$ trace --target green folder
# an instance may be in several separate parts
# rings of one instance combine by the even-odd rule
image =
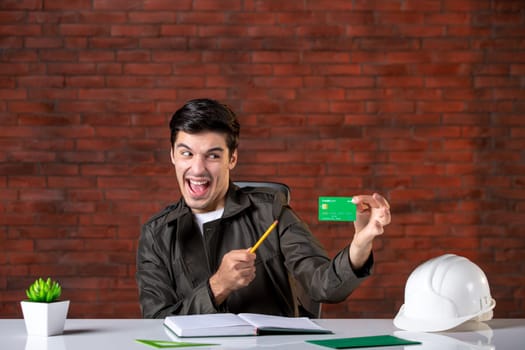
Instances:
[[[379,335],[377,336],[356,337],[350,338],[343,338],[320,340],[309,340],[306,342],[310,343],[335,349],[345,349],[356,348],[388,346],[408,345],[412,345],[421,344],[421,342],[413,341],[408,340],[389,335]]]
[[[140,339],[136,339],[137,342],[156,348],[160,349],[167,348],[178,348],[185,347],[204,346],[219,345],[217,344],[211,344],[197,343],[183,342],[179,342],[160,340],[152,340]]]

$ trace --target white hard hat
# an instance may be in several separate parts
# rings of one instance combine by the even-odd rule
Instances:
[[[394,320],[394,325],[403,330],[430,332],[441,331],[453,328],[469,320],[487,321],[492,318],[495,301],[491,296],[488,281],[483,271],[475,264],[466,258],[451,254],[446,254],[427,261],[420,265],[410,274],[405,287],[405,300]]]

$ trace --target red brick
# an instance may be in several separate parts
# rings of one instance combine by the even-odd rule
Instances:
[[[23,47],[24,43],[24,38],[22,37],[8,36],[10,37],[0,37],[0,44],[4,47],[8,47],[12,49],[18,49]]]
[[[177,1],[175,2],[167,0],[151,0],[144,3],[144,9],[149,11],[154,10],[192,10],[192,1],[190,0]]]
[[[510,0],[500,3],[492,4],[493,9],[497,10],[498,11],[518,11],[523,8],[523,3],[519,0]]]
[[[448,38],[444,39],[439,39],[431,38],[429,39],[425,39],[422,44],[423,48],[431,50],[468,50],[471,46],[470,40],[467,38],[458,38],[452,39]]]
[[[463,77],[456,77],[458,78],[442,76],[444,77],[428,78],[425,81],[425,86],[432,88],[463,88],[467,89],[471,86],[471,82]],[[450,92],[450,99],[458,99],[456,94],[453,92],[457,92],[457,90]]]
[[[78,52],[73,51],[69,50],[55,49],[43,49],[45,50],[40,50],[39,54],[40,60],[44,62],[47,61],[55,63],[56,62],[76,62],[78,59]],[[55,78],[48,74],[47,76],[52,77],[50,78]],[[58,74],[56,78],[61,78]],[[40,77],[35,77],[38,78]]]
[[[378,80],[378,85],[386,87],[422,87],[424,84],[424,80],[419,77],[402,77],[396,76],[398,77],[385,77]]]
[[[10,75],[15,76],[19,76],[29,74],[42,74],[45,70],[44,65],[40,64],[16,63],[0,63],[0,75],[6,75],[8,71]]]
[[[194,2],[192,7],[194,10],[203,11],[218,10],[237,11],[241,10],[242,6],[242,2],[239,0],[226,0],[218,2],[211,0],[201,0],[197,2]]]
[[[157,11],[159,12],[151,11],[138,11],[136,12],[127,12],[129,18],[129,22],[134,23],[154,23],[152,24],[161,23],[172,23],[177,21],[177,13],[169,11]]]
[[[487,14],[485,13],[481,14],[477,14],[472,21],[478,25],[490,25],[492,24],[509,26],[518,25],[521,23],[521,18],[518,13],[510,13],[495,13]]]
[[[490,99],[493,94],[489,89],[473,89],[470,87],[466,88],[458,87],[451,87],[446,89],[443,93],[443,99],[450,100],[483,100]],[[462,115],[462,113],[453,113],[456,115]]]
[[[222,24],[226,22],[227,15],[231,16],[235,14],[227,14],[223,12],[199,11],[186,11],[178,13],[178,23],[191,24]],[[238,14],[242,16],[242,13]],[[174,21],[168,21],[169,23]]]
[[[427,0],[426,2],[429,7],[433,5],[438,7],[437,10],[439,11],[430,12],[425,14],[425,23],[434,24],[441,24],[450,26],[463,25],[469,25],[472,17],[469,13],[461,12],[440,12],[440,4],[432,0]],[[420,1],[412,0],[413,3],[417,3],[422,6],[424,4]]]
[[[358,24],[354,25],[350,25],[346,27],[345,35],[349,37],[369,37],[377,38],[390,37],[394,37],[393,32],[392,26],[376,24],[377,25],[363,24]]]
[[[128,50],[130,51],[118,52],[117,55],[117,60],[119,61],[126,62],[145,62],[150,61],[150,54],[148,51],[144,50]]]
[[[382,0],[378,0],[373,3],[365,0],[356,0],[353,9],[356,10],[365,10],[382,11],[386,12],[393,11],[397,11],[401,10],[401,3],[394,1]]]
[[[29,90],[28,96],[30,100],[52,100],[63,99],[67,100],[70,99],[75,99],[77,96],[77,91],[70,89],[54,89],[51,88],[47,89],[35,89]]]
[[[497,100],[492,102],[484,101],[479,102],[475,101],[473,102],[469,102],[466,111],[473,113],[486,113],[490,112],[499,113],[512,113],[514,109],[513,103],[510,101],[501,101]]]
[[[253,52],[252,61],[258,63],[274,63],[272,62],[279,63],[298,63],[299,59],[299,54],[294,52],[283,52],[263,51]]]
[[[421,113],[427,113],[436,112],[440,113],[453,112],[462,112],[466,110],[465,103],[461,102],[453,102],[447,101],[449,102],[418,102],[416,110]]]
[[[303,100],[324,100],[328,99],[335,100],[343,100],[345,96],[345,93],[343,89],[335,89],[337,88],[330,89],[324,88],[322,89],[303,89],[299,91],[297,97]]]
[[[0,25],[0,34],[8,36],[35,36],[41,34],[41,26],[37,25],[25,25],[19,24],[21,25]]]
[[[92,5],[94,10],[135,10],[138,8],[142,9],[143,4],[143,0],[131,0],[133,1],[125,0],[94,0]]]
[[[444,63],[475,63],[483,61],[483,56],[481,52],[469,51],[460,51],[442,50],[440,51],[434,51],[433,56],[433,60]]]
[[[3,1],[0,8],[6,10],[20,9],[21,11],[22,9],[29,10],[34,10],[41,9],[42,7],[42,0],[7,0]]]
[[[490,27],[486,26],[474,26],[470,25],[456,25],[448,26],[447,30],[447,34],[452,37],[475,37],[473,38],[480,37],[489,37],[492,35],[492,31]]]
[[[427,63],[433,60],[429,57],[430,53],[426,51],[418,51],[410,52],[400,51],[398,52],[394,51],[391,53],[386,52],[386,57],[383,58],[389,63],[395,63],[393,64],[402,63]]]
[[[65,2],[60,0],[46,0],[44,3],[44,10],[78,10],[82,9],[86,10],[91,8],[91,0],[73,0]]]
[[[392,102],[386,101],[384,102],[378,102],[380,103],[371,102],[367,103],[366,108],[366,112],[371,113],[411,113],[415,111],[415,106],[413,102]]]
[[[60,24],[59,30],[62,35],[67,36],[89,36],[87,37],[96,36],[106,36],[110,34],[110,30],[109,26],[100,24],[89,25],[81,24],[73,24],[68,23],[64,24]]]
[[[478,88],[493,87],[518,88],[519,88],[520,84],[520,79],[516,78],[500,77],[478,77],[474,79],[474,87]]]
[[[91,48],[108,48],[115,49],[119,48],[122,49],[136,49],[139,39],[130,37],[131,38],[121,37],[92,37],[89,42]]]
[[[38,37],[33,38],[29,37],[25,39],[24,47],[32,49],[40,49],[59,48],[63,46],[63,40],[62,38]]]
[[[393,76],[408,75],[411,69],[411,66],[403,64],[363,64],[362,72],[367,75],[372,75],[377,74],[383,76]],[[360,72],[355,72],[356,74]]]
[[[95,65],[92,63],[71,63],[67,64],[61,63],[62,64],[49,63],[48,66],[48,72],[51,74],[77,75],[90,75],[95,73]]]
[[[23,100],[27,98],[27,94],[25,89],[0,89],[0,96],[6,100]]]
[[[159,63],[140,64],[130,63],[126,63],[123,70],[124,74],[129,75],[167,75],[171,73],[171,67],[169,64]]]
[[[160,33],[160,28],[155,25],[112,25],[110,35],[120,37],[120,36],[141,37],[145,36],[148,37],[157,37]]]
[[[443,9],[446,11],[473,11],[488,10],[490,7],[490,1],[462,0],[445,0],[443,3]]]
[[[328,77],[327,80],[328,83],[338,87],[351,88],[351,89],[358,88],[369,88],[375,86],[375,78],[365,77],[358,76],[360,77]]]

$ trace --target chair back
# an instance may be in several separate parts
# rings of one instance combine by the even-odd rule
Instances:
[[[233,183],[241,188],[248,187],[255,187],[253,188],[262,187],[271,188],[279,191],[284,194],[287,202],[287,204],[289,204],[291,199],[290,190],[289,186],[283,183],[275,182],[266,182],[244,181],[237,181]]]

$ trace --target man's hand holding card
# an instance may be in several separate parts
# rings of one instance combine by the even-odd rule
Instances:
[[[372,248],[373,239],[384,233],[384,226],[388,225],[391,221],[390,206],[387,200],[381,195],[375,193],[372,195],[362,195],[351,197],[319,197],[319,221],[354,221],[355,233],[349,249],[349,256],[351,265],[355,269],[362,267],[370,255]]]

